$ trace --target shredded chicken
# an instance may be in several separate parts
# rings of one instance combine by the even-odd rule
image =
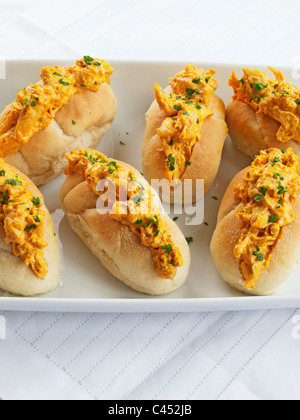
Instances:
[[[151,190],[144,187],[136,178],[131,170],[125,170],[116,162],[108,158],[99,152],[94,150],[81,148],[73,151],[67,156],[68,161],[68,165],[65,171],[66,175],[75,173],[79,173],[97,196],[102,197],[109,214],[112,218],[129,227],[131,231],[139,237],[142,244],[150,249],[157,273],[161,278],[168,279],[173,279],[177,271],[177,267],[183,266],[183,258],[178,248],[174,245],[166,223],[161,218],[159,210],[153,201]],[[114,184],[117,196],[109,198],[105,197],[104,190],[106,193],[110,183]],[[98,186],[102,179],[105,183],[101,189],[104,192],[100,192]]]
[[[258,113],[266,114],[281,124],[277,134],[277,140],[283,143],[293,140],[300,144],[300,89],[287,82],[284,82],[284,75],[279,71],[269,68],[275,74],[275,79],[266,76],[266,72],[244,69],[243,77],[239,81],[234,72],[229,80],[229,85],[233,87],[234,93],[233,99],[240,101],[249,105]]]
[[[191,65],[187,65],[184,71],[177,74],[170,82],[173,93],[169,94],[165,93],[159,84],[155,84],[155,96],[161,110],[166,113],[167,117],[157,132],[162,142],[162,149],[166,156],[166,166],[165,177],[169,180],[180,179],[186,171],[186,169],[191,163],[190,161],[195,144],[200,141],[200,130],[204,120],[214,114],[207,107],[210,102],[213,95],[218,86],[217,80],[213,78],[216,70],[209,70],[206,74],[202,69],[198,69]]]
[[[58,110],[65,105],[74,96],[84,90],[98,91],[103,83],[110,83],[110,76],[114,70],[110,66],[107,62],[89,57],[84,57],[84,60],[78,60],[75,66],[61,67],[57,66],[43,68],[41,72],[41,82],[36,84],[30,84],[26,89],[19,92],[15,101],[7,108],[2,122],[0,125],[0,156],[3,158],[18,151],[22,145],[27,144],[34,134],[49,126]]]
[[[34,197],[28,189],[28,183],[13,172],[5,163],[3,159],[0,159],[0,221],[3,225],[5,234],[4,240],[6,244],[12,244],[13,251],[14,255],[20,258],[33,272],[37,277],[43,279],[48,272],[43,250],[48,244],[43,241],[44,223],[45,213],[41,208],[42,204],[39,197]]]
[[[235,215],[242,223],[242,230],[240,239],[234,250],[235,257],[240,260],[240,269],[245,281],[245,287],[255,289],[255,285],[263,271],[269,267],[272,257],[272,253],[283,233],[283,227],[292,223],[295,219],[295,215],[291,205],[296,202],[298,194],[300,193],[299,160],[293,149],[289,148],[288,150],[269,149],[260,153],[253,162],[250,168],[244,176],[242,184],[235,187],[234,198],[242,200],[243,208]]]

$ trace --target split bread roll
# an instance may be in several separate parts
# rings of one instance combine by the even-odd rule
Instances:
[[[169,293],[183,285],[187,278],[190,266],[190,252],[185,238],[175,223],[165,214],[160,216],[168,237],[169,233],[173,242],[173,251],[177,248],[182,258],[182,264],[176,268],[174,278],[166,278],[158,274],[152,254],[149,247],[142,244],[141,239],[137,234],[133,233],[129,226],[113,218],[108,213],[100,214],[97,208],[97,196],[91,186],[83,176],[84,172],[79,173],[73,169],[68,175],[62,187],[60,195],[61,205],[67,217],[71,227],[85,244],[100,261],[105,268],[114,276],[128,286],[139,292],[152,295],[160,295]],[[147,193],[150,187],[138,171],[125,163],[108,159],[96,151],[88,150],[88,155],[96,159],[100,156],[107,162],[114,163],[110,168],[118,167],[131,173],[130,177],[134,177]],[[79,165],[83,164],[83,148],[78,151],[73,151],[70,159],[77,155]],[[143,215],[132,219],[137,221],[134,226],[140,225],[145,219]],[[86,174],[93,170],[93,164],[85,163]],[[147,220],[152,221],[156,220],[154,215],[150,215]],[[152,189],[151,192],[155,195],[154,200],[160,200]],[[172,254],[166,255],[168,261]],[[91,179],[89,174],[86,179]],[[156,232],[161,228],[156,227]],[[150,230],[153,231],[153,225]]]
[[[217,225],[211,243],[211,252],[217,269],[224,280],[231,286],[238,290],[248,294],[265,296],[273,294],[277,290],[279,286],[286,282],[297,266],[300,261],[300,201],[299,197],[300,185],[298,174],[295,170],[293,175],[297,188],[294,199],[298,195],[297,201],[291,200],[292,204],[287,208],[287,212],[291,211],[295,214],[292,222],[281,227],[281,232],[275,244],[271,250],[271,258],[268,268],[264,269],[255,283],[255,288],[250,287],[246,288],[246,282],[241,269],[241,260],[235,257],[234,251],[240,240],[243,229],[243,224],[237,213],[243,211],[247,212],[242,201],[235,194],[236,186],[243,184],[243,180],[245,175],[249,176],[250,167],[245,169],[236,175],[230,184],[225,194],[219,210]],[[254,260],[260,260],[267,257],[260,247],[254,243],[250,251]],[[263,235],[268,235],[269,240],[271,235],[262,229],[259,233],[255,232],[252,236],[248,236],[248,240],[255,238],[261,242]],[[266,191],[263,189],[254,189],[251,194],[257,193],[256,199],[259,200],[257,205],[264,202],[262,195]],[[258,216],[254,215],[253,219],[255,224],[256,217],[263,218],[267,209],[262,208],[259,212]],[[267,192],[268,204],[274,199],[274,196],[269,198]],[[279,172],[275,165],[274,170]],[[277,150],[279,156],[281,150]],[[296,165],[297,171],[300,165]],[[269,225],[268,229],[272,229]]]
[[[0,156],[4,157],[6,162],[22,171],[38,186],[47,183],[62,173],[66,165],[65,155],[71,148],[86,147],[97,147],[105,134],[110,128],[117,112],[117,104],[115,96],[110,86],[110,75],[114,70],[104,61],[85,56],[84,60],[78,60],[76,66],[72,66],[61,68],[57,66],[44,68],[41,75],[43,80],[35,85],[29,85],[26,91],[19,92],[18,101],[6,107],[0,117]],[[16,107],[18,111],[17,119],[14,115]]]
[[[285,148],[293,147],[297,155],[300,156],[300,145],[292,140],[285,143],[279,142],[276,137],[280,126],[280,124],[272,118],[264,114],[257,114],[250,106],[239,101],[231,99],[226,109],[226,121],[232,142],[236,148],[248,156],[254,158],[262,150],[270,148]]]
[[[284,81],[284,74],[271,68],[269,69],[275,74],[275,79],[266,76],[265,72],[247,69],[244,69],[244,76],[239,80],[234,73],[229,80],[229,85],[233,87],[234,95],[226,109],[226,121],[231,139],[236,148],[252,158],[259,154],[260,151],[270,148],[286,149],[292,147],[295,151],[298,157],[300,157],[300,89]]]
[[[219,169],[224,144],[227,133],[227,127],[225,121],[225,106],[223,102],[214,92],[218,85],[218,81],[211,76],[216,72],[212,69],[206,74],[192,66],[187,66],[184,72],[180,73],[170,82],[170,86],[163,91],[159,89],[159,85],[155,85],[156,98],[150,107],[146,115],[146,128],[142,153],[143,163],[143,172],[149,184],[152,180],[184,181],[191,180],[193,187],[190,199],[186,198],[183,192],[184,202],[195,202],[208,192],[214,182]],[[204,190],[197,193],[196,188],[196,180],[204,180]],[[177,171],[177,160],[182,158],[185,153],[187,162],[183,162],[181,169]],[[176,202],[173,192],[171,192],[170,202]],[[166,162],[170,171],[166,173]],[[192,146],[187,154],[186,148]],[[177,137],[177,142],[173,136]],[[166,104],[169,99],[170,103]]]
[[[8,178],[12,179],[12,177],[23,184],[28,183],[26,190],[30,197],[32,196],[36,205],[31,205],[32,209],[26,220],[32,219],[32,214],[38,214],[41,219],[41,212],[44,212],[43,229],[42,239],[45,243],[43,250],[43,255],[46,265],[46,270],[40,277],[37,275],[38,268],[34,266],[34,262],[32,267],[28,265],[14,252],[13,243],[8,243],[3,239],[8,236],[5,228],[7,222],[10,225],[16,223],[19,230],[24,220],[19,221],[14,218],[23,213],[19,208],[17,212],[3,220],[3,209],[8,199],[11,198],[9,192],[5,193],[4,199],[2,194],[1,204],[0,233],[0,288],[12,295],[19,295],[28,297],[47,293],[55,289],[59,284],[61,276],[60,265],[60,255],[58,242],[55,234],[52,220],[48,210],[45,206],[43,197],[41,193],[36,187],[26,176],[16,169],[8,165],[4,165],[2,160],[0,160],[0,170],[11,174]],[[9,234],[14,238],[13,229]],[[28,203],[21,205],[27,207]],[[31,228],[37,226],[32,224]],[[29,230],[28,236],[32,234]],[[13,188],[11,185],[7,188]]]

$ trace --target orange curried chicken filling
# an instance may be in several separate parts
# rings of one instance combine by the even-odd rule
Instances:
[[[293,140],[300,144],[300,89],[287,82],[284,82],[284,76],[282,72],[272,69],[270,66],[269,69],[275,74],[275,79],[267,77],[265,72],[247,69],[244,69],[244,75],[239,81],[234,72],[229,80],[229,85],[233,88],[234,92],[233,98],[251,106],[256,112],[266,114],[281,124],[276,136],[277,140],[284,143]]]
[[[209,70],[206,74],[202,69],[198,69],[191,65],[187,65],[184,71],[177,74],[169,83],[172,88],[172,93],[166,94],[158,83],[155,84],[155,97],[160,108],[166,113],[167,117],[157,131],[157,133],[162,142],[162,149],[166,155],[165,177],[169,180],[180,179],[191,164],[190,160],[192,155],[195,144],[200,141],[200,130],[204,120],[214,114],[207,107],[211,100],[214,93],[218,86],[217,80],[213,78],[216,70]]]
[[[234,198],[242,200],[243,208],[235,215],[242,223],[242,231],[239,241],[234,250],[234,255],[240,262],[240,270],[245,281],[245,289],[255,288],[255,284],[259,280],[261,273],[269,267],[272,257],[272,252],[283,234],[283,227],[290,224],[295,220],[295,214],[291,205],[297,201],[297,197],[300,192],[299,160],[293,149],[289,148],[288,150],[270,149],[262,152],[255,159],[243,178],[243,183],[235,187]]]
[[[26,145],[34,135],[43,129],[49,126],[58,110],[65,105],[74,96],[84,90],[91,90],[97,93],[104,82],[110,84],[110,76],[114,71],[106,61],[89,57],[85,57],[77,61],[75,66],[59,67],[59,66],[43,68],[41,72],[41,82],[34,84],[30,84],[26,89],[19,92],[16,99],[11,105],[7,107],[4,117],[0,125],[0,156],[3,158],[18,151],[22,145]]]
[[[11,168],[6,165],[3,159],[0,159],[0,221],[4,229],[5,236],[4,240],[6,244],[12,244],[13,251],[14,255],[20,258],[33,272],[37,277],[43,279],[48,272],[43,250],[48,245],[43,240],[44,224],[45,212],[40,208],[42,204],[39,197],[34,197],[28,189],[28,183],[13,172]]]
[[[149,188],[144,187],[136,178],[132,170],[127,170],[121,167],[117,162],[110,159],[98,151],[80,148],[72,151],[66,156],[68,160],[68,164],[65,171],[66,175],[77,173],[86,181],[95,194],[105,202],[105,206],[109,208],[109,216],[118,221],[122,224],[128,226],[131,231],[140,238],[142,244],[150,249],[157,273],[162,279],[173,279],[177,273],[177,268],[183,265],[183,258],[178,248],[176,247],[168,230],[167,224],[162,219],[158,208],[153,201],[152,192]],[[116,193],[114,197],[106,198],[104,192],[108,192],[107,191],[111,182],[115,187]],[[99,191],[99,181],[105,181],[101,189],[104,193]]]

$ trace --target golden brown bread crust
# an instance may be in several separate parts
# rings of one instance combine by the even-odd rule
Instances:
[[[33,296],[43,294],[54,290],[59,284],[61,276],[60,267],[60,256],[58,242],[54,234],[54,229],[52,220],[48,210],[45,206],[43,197],[41,193],[31,181],[22,173],[16,169],[12,168],[14,172],[29,183],[28,190],[32,193],[34,197],[39,197],[42,204],[41,209],[45,212],[44,231],[43,240],[49,244],[44,250],[45,259],[48,265],[48,273],[44,280],[36,277],[30,268],[26,266],[24,262],[13,254],[12,245],[4,242],[5,233],[2,223],[0,226],[0,289],[14,295],[29,296]]]
[[[232,99],[229,103],[226,109],[226,121],[231,139],[233,143],[240,151],[253,158],[261,152],[259,151],[271,148],[286,149],[290,147],[293,147],[298,157],[300,157],[300,145],[294,141],[290,141],[286,143],[279,142],[276,137],[280,124],[272,118],[264,114],[258,114],[247,104]]]
[[[55,118],[48,127],[35,134],[26,145],[22,146],[18,152],[5,158],[5,162],[19,169],[24,173],[38,186],[46,183],[62,173],[67,163],[65,155],[71,149],[80,147],[89,148],[96,148],[102,139],[103,135],[109,130],[116,114],[117,110],[117,105],[115,96],[111,88],[107,83],[103,83],[99,91],[95,92],[86,90],[76,95],[64,106],[57,112]],[[0,115],[0,123],[2,120],[6,111]],[[72,121],[76,122],[75,126]]]
[[[60,199],[62,207],[72,228],[84,243],[100,261],[109,272],[128,286],[139,292],[154,295],[160,295],[169,293],[183,285],[187,278],[190,266],[190,252],[186,240],[175,223],[166,215],[162,215],[162,219],[166,222],[175,245],[179,248],[184,260],[184,265],[178,269],[174,280],[162,279],[157,275],[150,249],[143,245],[140,240],[128,227],[113,219],[108,214],[100,215],[96,208],[97,197],[85,181],[78,174],[68,175],[60,193]],[[142,178],[139,172],[130,166],[122,162],[117,163],[125,169],[132,169],[138,179]]]
[[[205,194],[209,191],[216,177],[220,163],[224,144],[227,133],[227,127],[225,121],[225,106],[222,100],[218,96],[214,95],[208,107],[214,112],[214,115],[205,119],[200,131],[201,140],[194,147],[191,159],[191,166],[188,166],[184,174],[181,179],[183,181],[189,179],[193,181],[203,179]],[[145,177],[150,184],[153,179],[161,180],[165,178],[165,165],[166,157],[163,151],[160,151],[162,147],[161,139],[156,133],[157,129],[161,126],[166,117],[165,112],[160,109],[155,99],[146,115],[146,128],[142,153],[143,167],[143,172]],[[193,203],[201,197],[197,197],[195,187],[193,190]],[[172,89],[169,86],[164,92],[171,93]],[[170,201],[173,202],[172,196]]]
[[[217,226],[212,239],[211,246],[211,252],[217,268],[220,274],[225,281],[233,287],[248,294],[257,295],[269,295],[274,293],[278,287],[286,281],[300,262],[300,196],[293,207],[296,217],[295,221],[291,224],[283,227],[283,235],[274,249],[271,263],[268,269],[262,272],[259,280],[256,284],[256,289],[245,289],[244,285],[245,283],[239,269],[239,262],[234,256],[234,248],[240,238],[242,226],[241,221],[235,216],[237,212],[242,206],[241,201],[233,198],[234,185],[242,183],[243,177],[249,167],[237,174],[230,184],[225,194],[220,207]]]

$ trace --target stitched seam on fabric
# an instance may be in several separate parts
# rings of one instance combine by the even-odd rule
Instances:
[[[160,367],[172,354],[185,340],[204,320],[208,317],[209,313],[206,313],[200,317],[199,318],[186,334],[184,334],[181,338],[169,351],[159,362],[147,375],[143,380],[126,394],[122,399],[125,400],[129,398],[129,396],[133,394],[137,389],[141,387],[141,385],[149,379]]]
[[[9,326],[6,327],[11,331],[25,343],[34,349],[34,351],[40,355],[40,356],[45,357],[58,368],[60,369],[69,376],[69,378],[76,382],[77,384],[81,386],[84,391],[94,400],[97,398],[84,386],[85,385],[79,383],[77,380],[71,373],[64,370],[61,365],[60,365],[53,359],[47,356],[42,350],[38,348],[28,340],[24,337],[20,335],[18,331],[16,331],[12,328]]]
[[[89,320],[93,318],[95,314],[93,313],[92,313],[84,320],[69,334],[64,338],[62,342],[55,347],[49,354],[48,352],[48,356],[50,356],[60,349],[63,345],[79,331]]]
[[[221,366],[222,362],[226,359],[237,346],[249,335],[270,312],[270,310],[266,311],[265,311],[263,315],[258,319],[256,321],[235,343],[229,348],[219,360],[202,379],[196,386],[192,392],[188,395],[187,400],[191,399],[192,395],[196,393],[197,391],[209,377],[217,368]]]
[[[178,374],[200,350],[221,332],[232,319],[236,316],[237,312],[236,311],[230,314],[230,315],[224,323],[207,339],[197,348],[191,353],[181,365],[180,367],[175,370],[175,371],[164,384],[156,393],[153,398],[153,399],[157,399],[158,396],[166,387]]]
[[[143,351],[145,351],[150,344],[157,338],[158,338],[160,334],[164,332],[164,330],[179,316],[179,312],[171,317],[169,319],[165,324],[163,327],[161,327],[159,331],[153,336],[150,339],[136,354],[119,372],[115,375],[105,387],[97,396],[98,399],[116,380],[137,358],[141,355]]]
[[[20,327],[15,328],[15,330],[19,331],[21,329],[33,318],[36,313],[37,312],[32,312],[34,313],[30,313],[32,314],[22,322],[19,326]]]
[[[109,356],[116,348],[134,332],[146,319],[150,317],[150,313],[149,313],[145,315],[144,315],[142,319],[137,322],[135,326],[130,329],[123,338],[116,343],[112,348],[103,355],[99,361],[94,364],[88,371],[80,380],[82,382],[87,379],[87,378],[93,371],[96,368],[103,362],[105,358]]]
[[[251,357],[240,369],[237,373],[232,379],[224,388],[217,398],[215,400],[219,400],[222,396],[232,385],[253,360],[258,356],[265,346],[266,347],[272,340],[282,329],[293,317],[296,313],[297,313],[298,309],[293,312],[293,313],[278,329],[274,332],[264,344],[259,347],[259,348]]]
[[[109,322],[106,326],[102,328],[100,332],[91,340],[72,358],[69,362],[63,365],[66,368],[76,360],[80,355],[86,351],[89,346],[98,339],[101,334],[103,333],[112,325],[123,315],[121,314],[119,314]]]
[[[33,345],[45,334],[55,325],[67,314],[64,313],[60,315],[55,319],[55,320],[48,325],[48,327],[43,330],[35,339],[31,341],[32,346]]]

